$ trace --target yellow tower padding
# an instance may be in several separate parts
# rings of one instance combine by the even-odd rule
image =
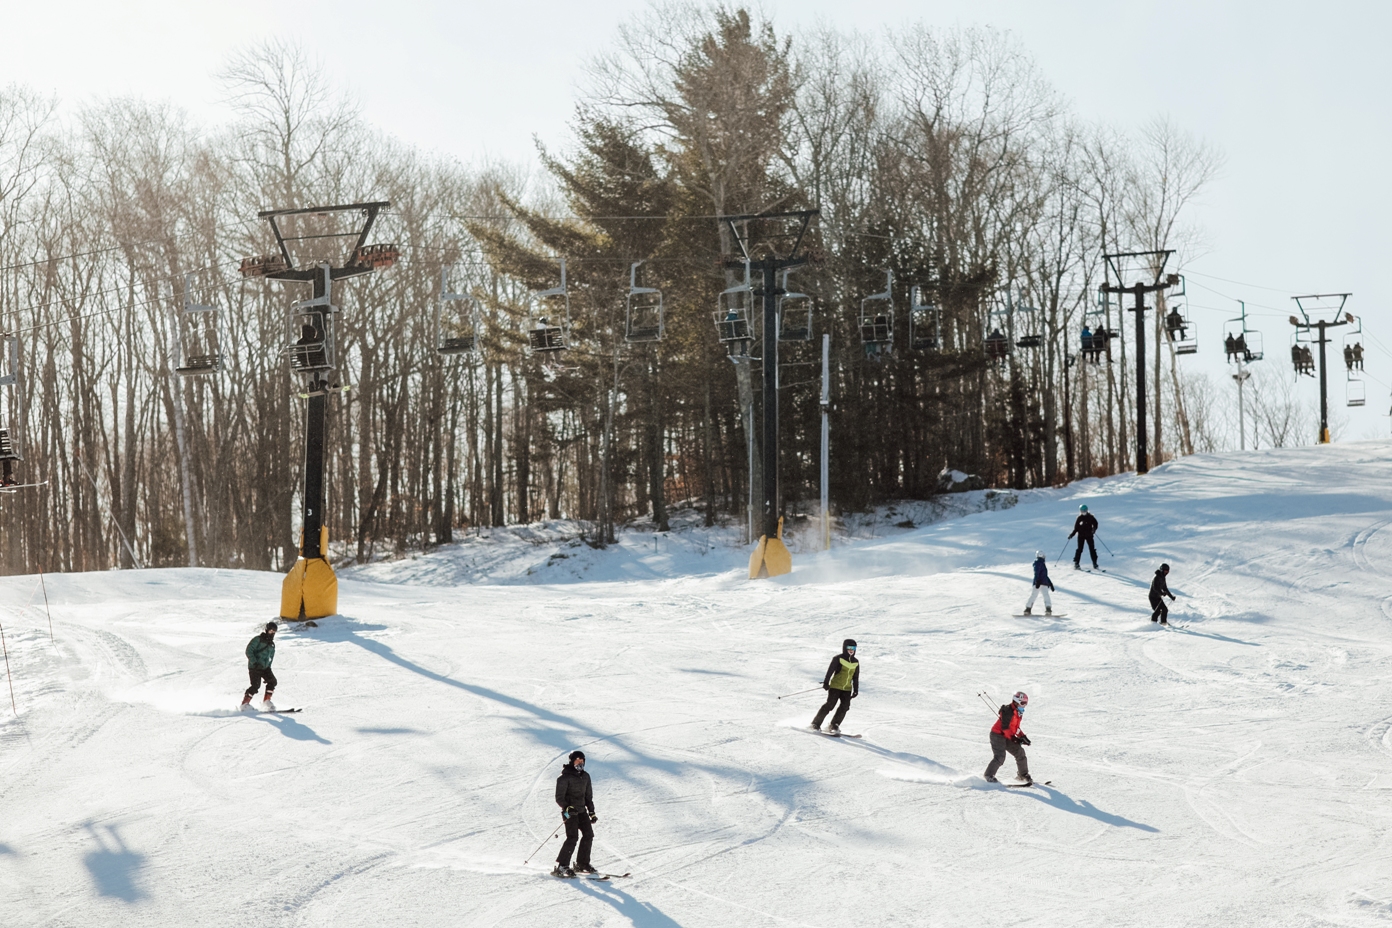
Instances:
[[[757,579],[778,576],[791,572],[791,554],[782,540],[783,520],[780,516],[778,524],[777,537],[770,539],[767,535],[761,536],[757,546],[750,559],[749,579]]]
[[[323,618],[337,613],[337,578],[326,557],[308,558],[301,557],[296,561],[283,581],[280,613],[282,618],[292,620]],[[321,527],[319,551],[326,552],[328,538],[327,527]]]

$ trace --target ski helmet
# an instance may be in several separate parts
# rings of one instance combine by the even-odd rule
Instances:
[[[857,648],[857,642],[851,638],[843,640],[843,651]]]
[[[1013,697],[1013,703],[1021,708],[1026,707],[1029,701],[1028,695],[1022,691],[1017,691]]]
[[[273,632],[277,631],[278,627],[277,623],[273,621],[266,623],[264,630],[266,631]]]
[[[574,750],[569,756],[569,761],[573,764],[578,759],[583,761],[585,757],[584,753],[579,750]]]
[[[1170,570],[1170,566],[1166,563],[1162,563],[1159,569],[1163,572],[1168,573]]]
[[[1088,511],[1088,507],[1085,503],[1079,506],[1080,512],[1084,512],[1084,513]]]
[[[1036,560],[1044,560],[1045,556],[1043,552],[1037,550],[1035,554]]]

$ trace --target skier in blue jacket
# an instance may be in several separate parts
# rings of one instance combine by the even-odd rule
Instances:
[[[1043,592],[1046,615],[1052,615],[1052,609],[1050,593],[1054,588],[1047,571],[1045,556],[1042,551],[1036,551],[1036,558],[1033,564],[1034,572],[1034,578],[1032,592],[1023,611],[1026,616],[1032,614],[1032,607],[1041,591]]]

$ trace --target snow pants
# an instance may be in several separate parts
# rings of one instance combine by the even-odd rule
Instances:
[[[1032,608],[1038,596],[1042,590],[1045,608],[1052,610],[1049,587],[1038,585],[1033,587],[1031,594],[1025,607],[1027,610]]]
[[[1149,600],[1153,610],[1151,620],[1163,622],[1167,624],[1168,608],[1164,602],[1163,597],[1154,597]]]
[[[576,867],[585,868],[591,866],[590,856],[594,835],[592,825],[585,810],[572,813],[565,821],[566,839],[562,845],[556,862],[564,867],[570,866],[571,856],[578,842],[578,852],[576,856]]]
[[[852,696],[851,691],[832,688],[828,692],[828,697],[825,703],[818,711],[812,723],[813,727],[819,728],[826,716],[839,701],[840,705],[832,719],[831,725],[835,728],[839,728],[849,708]]]
[[[1089,551],[1092,563],[1094,567],[1098,567],[1098,559],[1094,542],[1093,535],[1085,536],[1079,535],[1074,560],[1075,566],[1079,565],[1082,555],[1085,542]]]
[[[249,698],[257,693],[260,688],[263,678],[266,686],[266,698],[270,698],[277,685],[277,680],[271,669],[267,668],[248,668],[250,685],[245,692],[245,696]]]
[[[1019,778],[1028,778],[1029,774],[1027,757],[1023,746],[1015,742],[1007,740],[1002,734],[992,731],[990,736],[993,758],[985,772],[987,778],[994,777],[1004,762],[1007,751],[1015,758]]]

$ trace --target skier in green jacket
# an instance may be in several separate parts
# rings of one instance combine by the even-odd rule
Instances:
[[[850,700],[858,696],[859,664],[856,658],[857,642],[853,639],[846,639],[843,643],[843,651],[831,660],[822,685],[829,695],[824,705],[820,708],[810,726],[815,730],[820,730],[821,723],[834,706],[839,705],[828,730],[829,734],[840,735],[840,726],[850,706]]]
[[[251,685],[245,690],[242,708],[247,707],[264,680],[266,688],[262,706],[263,711],[276,711],[271,697],[277,685],[277,680],[271,669],[275,651],[274,637],[279,627],[276,622],[272,621],[267,623],[262,633],[251,639],[245,650],[248,661],[248,671]]]

